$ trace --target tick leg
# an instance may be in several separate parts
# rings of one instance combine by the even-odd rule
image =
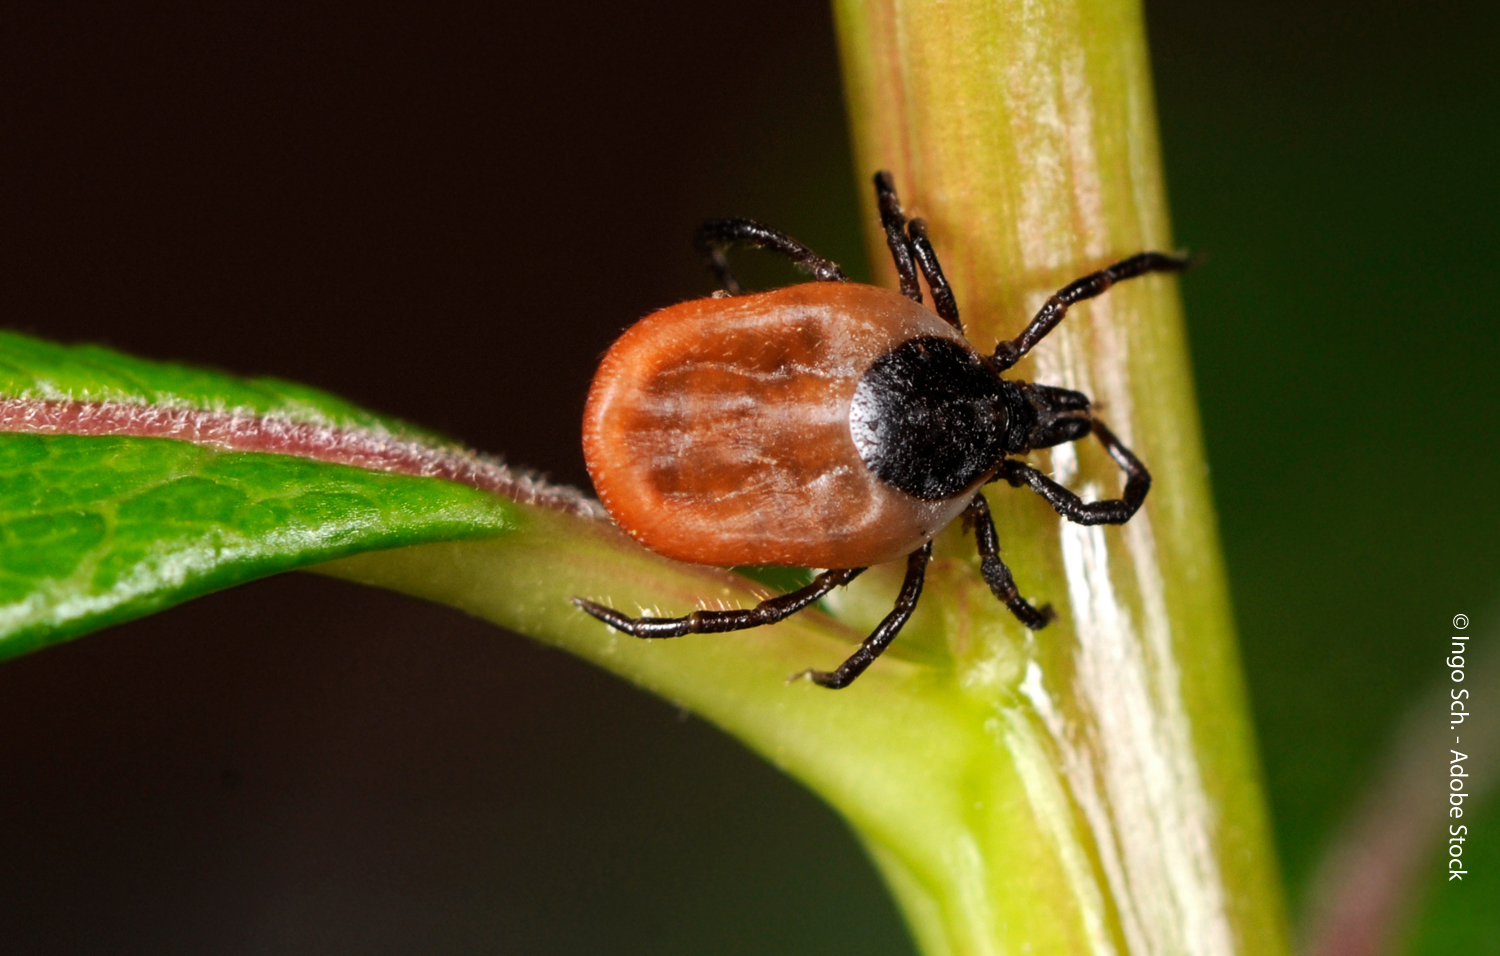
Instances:
[[[883,170],[876,173],[874,179],[878,206],[882,224],[898,275],[901,294],[918,303],[923,302],[912,243],[903,230],[907,222],[900,204],[891,174]]]
[[[917,261],[926,277],[934,299],[934,306],[938,314],[961,332],[963,331],[956,302],[927,234],[927,225],[924,219],[912,219],[907,226]]]
[[[794,676],[792,680],[806,676],[821,686],[833,689],[840,689],[850,684],[873,663],[899,633],[914,611],[923,587],[926,567],[931,557],[932,545],[930,541],[909,556],[905,579],[893,609],[850,657],[833,672],[810,670]]]
[[[811,272],[816,280],[846,282],[847,278],[838,265],[819,256],[803,245],[783,233],[752,220],[744,219],[710,220],[701,226],[696,237],[696,246],[705,263],[730,295],[742,295],[742,289],[729,268],[725,251],[731,245],[741,242],[783,254],[795,263]]]
[[[1034,347],[1062,321],[1071,305],[1100,295],[1117,282],[1154,272],[1177,272],[1185,269],[1192,263],[1188,257],[1178,257],[1158,252],[1142,252],[1097,272],[1074,281],[1050,297],[1020,336],[1011,341],[998,343],[992,359],[998,371],[1002,371],[1011,367]]]
[[[720,611],[698,610],[679,618],[630,617],[616,610],[582,598],[574,598],[573,603],[587,613],[617,629],[638,638],[671,638],[696,633],[715,633],[746,629],[778,622],[816,602],[836,587],[847,584],[863,572],[865,568],[827,570],[804,588],[767,600],[750,609]]]
[[[1007,606],[1014,616],[1032,631],[1043,629],[1055,616],[1049,604],[1038,609],[1021,597],[1010,571],[1000,558],[997,534],[984,494],[977,494],[965,512],[964,519],[973,529],[978,551],[982,559],[981,573],[995,597]]]
[[[1127,476],[1123,497],[1085,503],[1074,493],[1035,469],[1021,462],[1007,459],[1003,464],[1001,473],[1013,487],[1028,485],[1049,502],[1060,515],[1070,521],[1084,525],[1121,524],[1129,520],[1141,506],[1151,485],[1151,477],[1146,468],[1101,421],[1096,419],[1091,422],[1092,431]]]

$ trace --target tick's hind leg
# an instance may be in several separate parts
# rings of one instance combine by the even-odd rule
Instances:
[[[746,629],[778,622],[816,602],[837,587],[849,583],[866,568],[826,570],[804,588],[764,601],[750,609],[720,611],[698,610],[679,618],[630,617],[616,610],[582,598],[574,598],[573,603],[594,617],[621,631],[639,638],[670,638],[696,633],[715,633]]]
[[[964,515],[965,522],[972,527],[975,536],[977,548],[982,560],[981,573],[995,597],[1003,603],[1023,625],[1034,631],[1044,628],[1055,616],[1049,604],[1038,609],[1021,597],[1010,571],[1000,558],[997,534],[986,500],[982,493],[976,495]]]
[[[840,689],[847,686],[869,667],[894,639],[913,613],[923,588],[926,567],[931,557],[932,545],[930,541],[921,548],[909,555],[906,575],[894,608],[851,656],[833,672],[809,670],[793,676],[793,680],[805,676],[822,686],[832,689]]]
[[[582,598],[574,598],[573,603],[587,613],[617,629],[638,638],[671,638],[696,633],[715,633],[746,629],[777,622],[811,605],[837,587],[849,583],[866,568],[827,570],[804,588],[763,602],[751,609],[723,611],[699,610],[680,618],[632,618],[616,610]],[[805,676],[824,687],[839,689],[848,685],[872,664],[898,634],[913,612],[921,593],[933,545],[929,542],[909,556],[906,576],[894,609],[847,660],[833,672],[811,670],[795,675],[793,679]]]
[[[725,253],[727,248],[736,243],[745,243],[785,255],[798,265],[810,271],[816,280],[847,282],[847,278],[838,265],[820,256],[787,235],[755,221],[746,219],[724,219],[705,222],[697,232],[696,245],[707,266],[730,295],[741,295],[742,289],[730,270]]]
[[[1013,487],[1028,485],[1048,501],[1061,516],[1072,522],[1085,525],[1122,524],[1129,520],[1141,506],[1151,486],[1151,476],[1145,467],[1101,421],[1093,419],[1092,431],[1127,476],[1125,488],[1121,498],[1084,502],[1074,493],[1034,468],[1015,460],[1005,460],[1001,473]]]

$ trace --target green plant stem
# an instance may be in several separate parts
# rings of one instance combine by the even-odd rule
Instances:
[[[1277,952],[1284,944],[1283,920],[1215,534],[1175,282],[1152,277],[1121,286],[1072,315],[1017,373],[1089,392],[1103,415],[1154,470],[1155,488],[1145,510],[1124,528],[1091,533],[1027,511],[1006,523],[1063,560],[1040,593],[1066,586],[1073,605],[1056,627],[1038,635],[1031,705],[1070,797],[1074,823],[1091,832],[1089,862],[1131,952]],[[890,167],[914,212],[927,218],[977,345],[1012,336],[1050,291],[1083,272],[1142,249],[1171,249],[1142,12],[1129,0],[1046,0],[1042,2],[835,0],[859,168]],[[1062,448],[1051,454],[1052,469],[1106,494],[1113,486],[1103,456]],[[871,261],[882,261],[883,236],[870,230]]]

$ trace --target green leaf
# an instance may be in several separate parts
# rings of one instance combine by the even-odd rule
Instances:
[[[516,503],[464,484],[279,454],[253,453],[168,438],[43,432],[0,432],[0,658],[7,658],[247,580],[373,549],[500,534],[516,529],[520,518]],[[244,421],[273,419],[389,441],[425,442],[437,454],[442,443],[399,423],[377,418],[331,396],[287,383],[241,380],[215,372],[131,358],[96,346],[67,347],[0,332],[0,398],[10,415],[8,428],[36,427],[36,414],[61,408],[115,409],[149,425],[151,410],[203,411]]]

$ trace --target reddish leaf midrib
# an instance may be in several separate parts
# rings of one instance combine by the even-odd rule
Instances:
[[[594,518],[603,516],[601,505],[574,489],[545,482],[527,472],[513,469],[497,459],[457,447],[430,444],[382,432],[318,425],[274,416],[117,402],[87,402],[13,398],[0,400],[0,432],[176,439],[229,451],[281,454],[378,471],[452,480],[517,501]]]

